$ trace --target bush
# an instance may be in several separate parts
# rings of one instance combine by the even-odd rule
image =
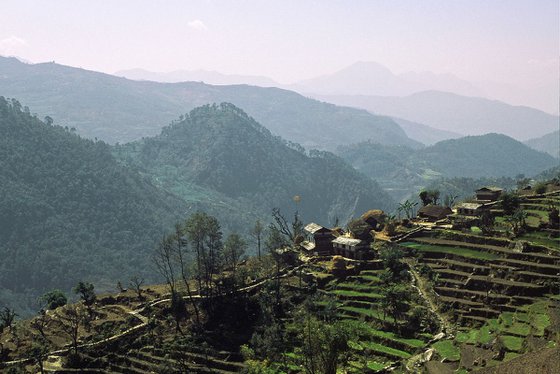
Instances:
[[[45,304],[45,307],[50,310],[53,310],[59,307],[67,304],[67,299],[63,292],[57,289],[48,292],[40,297],[40,301]]]

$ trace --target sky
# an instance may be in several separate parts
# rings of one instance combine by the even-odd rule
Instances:
[[[15,55],[31,62],[54,61],[58,63],[111,73],[124,69],[139,68],[161,72],[177,70],[213,70],[228,74],[261,75],[285,84],[337,71],[357,61],[374,61],[386,66],[396,73],[430,71],[437,73],[450,73],[471,82],[490,81],[516,86],[528,90],[558,81],[560,48],[558,0],[363,0],[228,0],[87,0],[22,0],[14,1],[0,0],[0,55]]]

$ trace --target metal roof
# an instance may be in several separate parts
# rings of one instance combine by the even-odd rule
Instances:
[[[325,228],[322,226],[312,222],[313,223],[310,223],[304,227],[304,230],[310,233],[311,234],[315,234],[316,232],[324,229],[325,230],[330,230]]]
[[[475,210],[483,206],[484,206],[484,204],[472,203],[462,203],[457,206],[457,208],[459,208],[470,209]]]
[[[503,191],[503,189],[495,186],[485,186],[487,187],[483,187],[475,191],[477,192],[482,191],[486,191],[499,192]]]
[[[340,236],[342,237],[338,237],[331,242],[333,243],[347,245],[354,246],[358,245],[362,243],[362,240],[353,238],[344,237]]]

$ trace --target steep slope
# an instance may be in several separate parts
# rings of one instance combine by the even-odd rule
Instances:
[[[37,296],[53,288],[68,290],[80,280],[94,281],[98,289],[113,288],[119,278],[124,282],[134,273],[145,277],[150,273],[149,256],[155,243],[177,218],[184,205],[180,200],[161,192],[137,174],[119,165],[111,154],[109,146],[104,143],[83,139],[61,127],[47,125],[25,112],[17,101],[8,102],[1,97],[0,104],[0,232],[0,305],[16,307],[20,314],[30,307],[35,308]]]
[[[491,132],[502,133],[522,141],[549,133],[558,129],[559,117],[532,108],[520,106],[514,106],[498,101],[475,97],[467,97],[446,92],[432,91],[426,91],[417,93],[404,97],[356,96],[316,96],[317,98],[340,105],[346,105],[366,109],[374,113],[392,116],[420,123],[443,130],[470,135],[479,135]]]
[[[164,128],[159,136],[118,147],[115,152],[119,157],[141,170],[163,186],[181,195],[184,186],[197,185],[214,191],[244,207],[246,211],[253,211],[268,215],[273,207],[280,207],[286,215],[297,209],[306,218],[320,221],[327,224],[338,218],[343,222],[354,214],[375,207],[388,210],[392,210],[392,201],[375,182],[358,173],[340,159],[330,153],[315,151],[308,155],[295,144],[290,144],[275,136],[235,106],[223,103],[219,105],[203,106],[192,111],[182,120]],[[300,202],[294,203],[293,196],[300,196]]]
[[[22,63],[16,59],[0,57],[0,85],[3,95],[21,99],[42,116],[49,115],[64,125],[76,128],[80,134],[92,138],[96,137],[112,143],[130,141],[157,134],[163,126],[184,113],[198,106],[211,103],[230,102],[243,108],[276,135],[311,148],[334,149],[341,144],[349,144],[365,139],[371,139],[380,143],[413,145],[417,143],[407,137],[403,130],[389,118],[376,116],[361,110],[336,106],[306,98],[294,92],[275,88],[265,88],[249,86],[213,86],[195,82],[175,83],[160,83],[144,81],[134,81],[85,70],[48,63],[30,65]]]
[[[543,135],[542,137],[531,139],[524,142],[525,144],[534,149],[540,151],[545,152],[553,156],[553,157],[560,158],[560,129],[551,133]]]

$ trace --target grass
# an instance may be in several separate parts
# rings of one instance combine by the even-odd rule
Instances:
[[[466,258],[470,258],[482,260],[491,260],[499,258],[499,256],[493,253],[475,250],[466,248],[437,245],[423,244],[411,242],[400,243],[403,246],[416,249],[421,252],[447,253],[461,256]]]
[[[339,310],[351,312],[359,314],[364,316],[373,318],[384,321],[392,321],[392,318],[387,315],[384,319],[383,313],[377,310],[360,308],[356,307],[348,306],[343,306],[339,308]]]
[[[425,342],[419,339],[405,338],[400,337],[394,333],[375,329],[366,323],[362,323],[360,327],[360,331],[368,337],[375,337],[394,341],[402,343],[407,345],[413,348],[419,348],[424,346]]]
[[[375,293],[367,292],[363,292],[351,290],[342,290],[336,289],[329,292],[338,296],[353,297],[365,298],[378,299],[382,298],[382,295]]]
[[[451,340],[443,340],[433,344],[432,346],[442,358],[444,358],[450,361],[458,361],[460,358],[460,352],[459,348],[455,346]]]
[[[518,337],[506,335],[500,337],[501,340],[507,350],[517,352],[521,351],[523,344],[524,339],[519,337]]]
[[[347,282],[337,283],[336,287],[339,289],[343,288],[352,290],[361,291],[366,291],[371,290],[375,288],[374,286],[368,284],[354,283]]]
[[[410,353],[386,346],[378,343],[372,342],[359,342],[363,347],[377,353],[384,353],[389,355],[389,356],[402,358],[403,359],[407,359],[411,357]]]
[[[548,233],[544,232],[531,232],[523,235],[522,239],[530,241],[536,244],[545,246],[551,248],[555,250],[560,250],[560,238],[552,238]]]

